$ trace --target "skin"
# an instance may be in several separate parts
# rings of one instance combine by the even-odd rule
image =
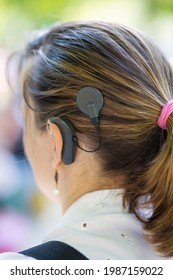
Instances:
[[[62,153],[63,141],[61,133],[59,129],[56,125],[51,123],[44,132],[40,131],[36,126],[34,112],[24,104],[23,107],[23,113],[25,121],[25,127],[23,137],[24,146],[26,155],[31,165],[35,178],[37,184],[40,190],[50,199],[57,200],[63,213],[67,210],[70,205],[80,197],[86,193],[101,189],[120,188],[123,184],[124,180],[123,177],[109,178],[102,175],[100,164],[94,153],[87,153],[78,148],[77,148],[74,162],[69,165],[65,165],[62,160]],[[54,196],[55,182],[54,175],[56,169],[58,173],[58,182],[59,196]]]

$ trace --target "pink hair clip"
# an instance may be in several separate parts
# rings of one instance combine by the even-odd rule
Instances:
[[[158,126],[163,129],[166,129],[167,123],[167,121],[170,115],[173,111],[173,100],[168,101],[170,102],[166,102],[168,103],[164,105],[161,111],[160,117],[159,118],[157,122]]]

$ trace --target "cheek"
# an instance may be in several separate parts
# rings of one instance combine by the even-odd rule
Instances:
[[[51,138],[47,132],[48,131],[46,131],[42,133],[36,128],[34,115],[32,111],[26,111],[25,118],[25,125],[23,135],[23,140],[25,152],[26,155],[33,171],[36,183],[40,190],[45,194],[50,197],[52,197],[54,186],[54,172],[52,158]]]
[[[25,154],[27,158],[31,165],[32,165],[33,157],[33,146],[34,148],[33,138],[30,131],[30,133],[28,133],[26,127],[23,132],[23,142]]]
[[[38,187],[45,195],[51,197],[53,193],[54,185],[54,170],[52,166],[52,159],[51,146],[50,141],[48,136],[46,136],[46,133],[41,135],[40,133],[35,133],[33,136],[30,132],[29,136],[26,130],[23,137],[25,152],[29,161],[34,174],[35,180]]]
[[[48,144],[43,141],[36,144],[31,154],[30,158],[31,158],[32,163],[31,163],[35,178],[37,186],[44,194],[50,198],[52,197],[55,183],[54,182],[54,170],[52,167],[51,159],[51,155]]]

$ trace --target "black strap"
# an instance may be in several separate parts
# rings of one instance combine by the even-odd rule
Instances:
[[[67,244],[59,241],[50,241],[48,242],[47,242],[37,246],[31,248],[20,252],[20,253],[34,258],[40,260],[88,260],[85,256],[74,248]]]

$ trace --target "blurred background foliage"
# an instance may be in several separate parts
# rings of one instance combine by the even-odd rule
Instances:
[[[26,158],[23,152],[22,137],[23,124],[20,109],[20,101],[10,90],[7,84],[5,76],[5,67],[7,59],[10,53],[21,48],[30,37],[34,31],[56,22],[83,20],[102,20],[120,23],[140,29],[154,39],[164,51],[168,57],[173,57],[173,38],[172,34],[173,20],[173,0],[0,0],[0,252],[7,251],[17,251],[39,243],[42,238],[43,234],[48,232],[50,228],[54,228],[58,222],[58,217],[59,213],[55,205],[46,201],[37,190],[33,176]]]
[[[162,32],[167,34],[172,33],[173,15],[173,0],[94,0],[42,0],[38,1],[34,0],[0,0],[0,45],[13,49],[21,44],[22,39],[26,39],[30,31],[38,28],[43,27],[56,21],[90,20],[95,20],[95,19],[119,22],[125,24],[137,27],[147,32],[162,42]]]

